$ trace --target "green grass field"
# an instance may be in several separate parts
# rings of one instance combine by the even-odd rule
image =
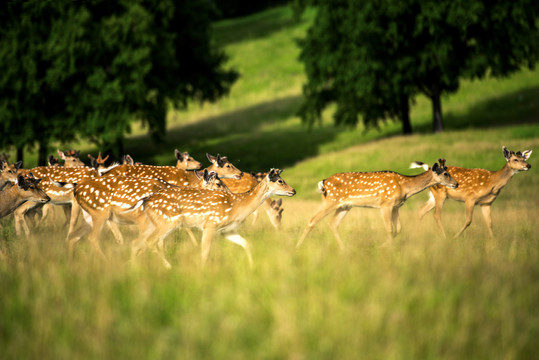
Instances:
[[[536,356],[539,333],[539,237],[534,224],[539,215],[539,204],[536,153],[530,157],[531,171],[515,175],[492,206],[495,238],[490,239],[478,208],[472,224],[458,240],[452,237],[464,223],[464,204],[446,201],[443,220],[448,239],[441,238],[430,213],[420,223],[416,213],[427,198],[427,191],[410,198],[400,210],[403,229],[392,248],[380,246],[386,238],[378,209],[353,209],[339,228],[347,249],[340,251],[324,220],[313,230],[299,250],[295,248],[296,241],[321,201],[315,185],[320,180],[340,171],[394,170],[408,175],[420,172],[407,166],[415,159],[433,164],[440,156],[448,159],[446,164],[499,170],[504,164],[502,145],[512,150],[539,149],[539,71],[524,71],[507,79],[463,82],[459,93],[444,98],[443,106],[447,130],[441,134],[430,134],[430,103],[419,97],[412,111],[413,136],[401,136],[398,123],[386,123],[378,130],[334,128],[329,109],[320,125],[308,131],[293,114],[301,100],[302,69],[294,39],[303,35],[314,15],[309,11],[300,23],[294,23],[290,9],[281,7],[248,17],[216,24],[216,40],[231,55],[230,64],[240,70],[242,77],[229,96],[221,102],[170,114],[170,127],[166,142],[152,146],[138,128],[125,145],[135,160],[159,164],[173,164],[173,148],[188,151],[206,165],[205,152],[226,154],[243,171],[259,171],[275,167],[286,169],[281,176],[298,191],[296,196],[283,199],[283,229],[279,232],[273,229],[263,211],[254,225],[249,217],[240,232],[251,244],[255,266],[250,270],[244,250],[216,235],[206,268],[200,267],[200,247],[193,246],[182,229],[167,238],[166,251],[173,268],[166,271],[155,254],[147,253],[131,264],[129,243],[119,246],[106,229],[101,242],[109,261],[101,260],[86,241],[78,243],[73,261],[68,261],[63,214],[57,211],[28,239],[15,237],[12,217],[2,219],[0,254],[0,359],[184,359],[530,359]],[[87,144],[65,144],[93,154],[98,150]],[[125,227],[128,240],[137,234],[134,228]]]

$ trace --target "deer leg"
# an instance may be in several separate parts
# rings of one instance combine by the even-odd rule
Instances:
[[[388,237],[388,243],[392,242],[394,236],[393,232],[392,217],[393,208],[391,207],[383,207],[379,210],[381,210],[382,217],[384,222],[384,224]]]
[[[331,204],[328,206],[323,206],[311,219],[304,230],[304,231],[301,236],[296,245],[296,248],[299,248],[306,237],[315,225],[331,212],[335,210],[337,208],[338,204]]]
[[[248,260],[251,268],[253,267],[253,262],[249,244],[248,243],[245,239],[238,234],[237,233],[233,233],[231,234],[226,234],[225,237],[228,240],[243,247],[247,255]]]
[[[122,234],[120,230],[119,229],[118,225],[114,222],[108,219],[106,223],[108,227],[113,234],[118,244],[122,244],[124,243],[124,239]]]
[[[281,226],[281,218],[282,208],[276,209],[275,210],[272,206],[272,201],[269,197],[263,204],[262,206],[266,212],[267,215],[271,223],[276,230],[280,230]]]
[[[107,259],[101,248],[99,241],[99,237],[102,231],[103,227],[105,223],[109,216],[97,216],[93,218],[93,225],[89,235],[88,234],[88,239],[94,248],[103,259]]]
[[[26,222],[25,215],[28,210],[36,206],[36,203],[30,202],[26,202],[26,203],[18,207],[14,212],[15,226],[16,234],[18,237],[22,236],[22,230],[28,238],[30,235],[30,230]]]
[[[212,240],[215,230],[215,228],[211,227],[206,227],[208,228],[204,228],[202,236],[201,245],[201,254],[202,266],[204,266],[206,262],[209,255]]]
[[[442,214],[442,209],[446,198],[445,197],[441,198],[435,198],[433,197],[435,203],[434,218],[437,225],[444,239],[446,236],[442,222],[441,218]]]
[[[156,228],[153,222],[148,219],[143,213],[142,215],[138,217],[136,221],[139,229],[139,235],[136,239],[132,241],[131,254],[131,259],[132,261],[138,256],[144,252],[148,249],[148,241],[154,232]]]
[[[395,230],[395,235],[400,233],[400,232],[402,228],[400,221],[399,213],[399,209],[398,207],[394,207],[392,210],[392,225],[394,232]]]
[[[349,212],[350,208],[338,208],[335,212],[332,219],[329,223],[328,225],[334,236],[341,250],[345,249],[344,248],[344,245],[342,240],[338,232],[338,228],[341,222],[348,212]]]
[[[489,236],[492,238],[494,237],[493,232],[491,214],[491,205],[489,204],[485,205],[482,205],[481,208],[484,220],[487,226],[489,232]]]
[[[187,228],[185,229],[189,236],[191,241],[195,247],[198,246],[198,241],[192,230],[189,228]]]
[[[475,204],[473,201],[467,201],[465,202],[466,214],[466,219],[465,224],[461,230],[455,235],[455,238],[459,237],[466,228],[471,224],[473,217],[474,208]]]
[[[251,225],[252,224],[253,226],[256,222],[258,218],[258,209],[256,210],[252,213],[253,217]]]
[[[77,230],[68,233],[67,241],[68,243],[68,250],[69,258],[73,258],[74,246],[80,239],[91,231],[93,222],[92,218],[88,212],[81,210],[83,214],[83,221]]]
[[[435,202],[436,204],[435,198],[432,191],[433,190],[429,191],[429,198],[425,204],[421,207],[418,213],[419,215],[419,220],[423,220],[422,219],[425,215],[427,213],[435,207]]]

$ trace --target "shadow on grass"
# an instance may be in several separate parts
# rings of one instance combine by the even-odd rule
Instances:
[[[147,136],[132,137],[126,141],[126,150],[138,161],[153,164],[174,164],[173,149],[188,151],[197,159],[207,165],[205,153],[225,155],[243,171],[254,171],[267,170],[272,167],[289,167],[307,158],[318,155],[321,145],[333,142],[338,134],[349,130],[328,125],[314,127],[310,130],[303,126],[297,118],[297,124],[279,124],[292,119],[300,104],[302,96],[294,96],[271,101],[235,111],[169,130],[166,141],[154,145]],[[471,128],[482,128],[539,122],[539,103],[533,100],[539,98],[539,87],[533,87],[484,101],[477,104],[464,114],[446,113],[445,118],[446,130],[457,130]],[[357,139],[357,144],[401,135],[400,131],[394,129],[390,131],[382,126],[380,131]],[[430,133],[432,128],[430,122],[422,125],[414,126],[415,133]],[[539,135],[527,132],[521,136],[527,137]]]
[[[535,123],[539,123],[539,87],[530,87],[521,89],[512,93],[479,102],[473,106],[464,114],[458,114],[454,112],[448,112],[444,114],[444,124],[446,130],[457,130],[479,128],[484,128],[515,125],[520,124]],[[432,123],[419,126],[414,126],[415,133],[428,133],[432,131]]]
[[[277,32],[287,28],[296,27],[300,24],[307,21],[305,15],[297,20],[294,17],[291,7],[285,5],[252,15],[240,18],[219,22],[213,26],[213,30],[216,41],[219,46],[224,47],[230,44],[253,40],[270,36],[273,32]]]
[[[301,101],[301,96],[294,96],[263,103],[221,115],[208,118],[195,123],[177,127],[169,130],[165,141],[158,144],[153,144],[148,136],[132,137],[126,141],[126,151],[138,161],[149,163],[159,163],[156,158],[170,159],[167,163],[172,164],[174,160],[173,153],[174,148],[184,151],[189,151],[191,155],[203,163],[207,163],[205,153],[226,155],[236,165],[243,170],[248,171],[267,170],[272,167],[279,167],[290,166],[306,158],[317,154],[320,145],[333,141],[336,135],[343,130],[332,126],[316,127],[310,130],[301,124],[298,119],[297,125],[278,125],[293,117]]]

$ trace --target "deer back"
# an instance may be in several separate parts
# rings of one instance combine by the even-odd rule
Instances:
[[[32,172],[36,178],[47,179],[57,182],[64,183],[78,183],[87,178],[99,176],[98,171],[92,168],[88,167],[76,167],[72,168],[60,167],[40,166],[42,167],[37,167],[27,170],[19,170],[23,173],[27,173]]]

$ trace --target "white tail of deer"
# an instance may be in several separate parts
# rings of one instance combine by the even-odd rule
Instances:
[[[502,169],[495,171],[491,171],[483,169],[471,169],[452,166],[448,167],[448,170],[459,185],[458,189],[449,189],[444,187],[436,186],[431,187],[429,199],[418,212],[421,219],[426,213],[434,208],[434,217],[441,232],[445,237],[445,232],[441,220],[441,214],[444,203],[447,198],[464,202],[466,211],[466,218],[464,226],[459,230],[455,237],[460,236],[463,232],[472,222],[474,208],[477,204],[481,206],[483,217],[488,229],[489,235],[493,237],[491,214],[491,206],[499,194],[501,190],[517,172],[530,170],[531,165],[526,162],[530,156],[533,150],[527,150],[522,152],[516,152],[510,151],[504,146],[502,149],[506,162]]]
[[[39,186],[40,179],[36,179],[31,173],[26,176],[20,175],[17,176],[16,184],[8,185],[0,192],[0,218],[4,217],[12,212],[26,202],[47,203],[50,199],[47,195]]]
[[[140,237],[132,243],[132,256],[134,257],[149,248],[159,255],[167,268],[171,267],[164,255],[164,239],[173,230],[178,227],[199,228],[203,231],[201,251],[202,265],[206,262],[210,251],[212,238],[216,232],[222,233],[228,240],[241,246],[245,249],[250,265],[253,263],[249,245],[245,239],[238,234],[237,229],[250,214],[268,198],[273,195],[292,196],[296,193],[280,176],[281,170],[271,169],[266,178],[246,193],[236,194],[230,192],[188,188],[172,188],[164,189],[139,202],[137,206],[141,208],[150,221]]]
[[[318,186],[322,196],[322,206],[309,222],[295,247],[300,247],[305,238],[315,225],[327,215],[333,212],[334,214],[329,226],[340,248],[345,248],[338,232],[338,227],[345,216],[352,207],[368,207],[380,209],[387,233],[390,241],[401,229],[398,210],[408,198],[435,184],[441,184],[455,189],[458,185],[444,167],[445,160],[439,159],[440,164],[435,163],[432,168],[417,176],[406,176],[392,171],[368,172],[357,172],[339,173],[319,182]]]

